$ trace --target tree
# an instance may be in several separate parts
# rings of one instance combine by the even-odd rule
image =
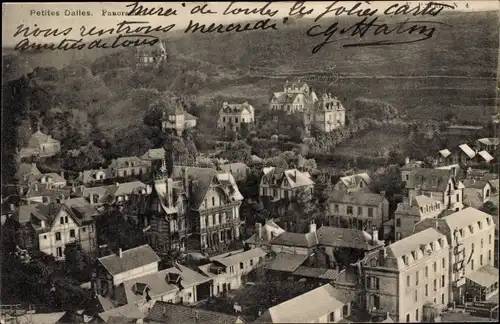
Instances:
[[[484,212],[493,216],[498,216],[498,208],[492,201],[488,201],[482,205],[482,206],[478,209]]]
[[[228,149],[221,153],[221,157],[226,159],[232,162],[240,162],[247,163],[251,158],[251,154],[252,148],[244,141],[240,140],[230,144]]]
[[[352,108],[355,118],[370,118],[375,120],[384,121],[389,121],[399,117],[399,113],[397,109],[390,104],[386,102],[375,99],[358,98],[353,101]]]
[[[291,203],[288,207],[288,216],[285,216],[284,222],[285,221],[292,224],[296,232],[302,232],[307,230],[308,226],[311,222],[316,220],[320,215],[320,211],[316,203],[313,199],[311,191],[312,190],[300,188],[296,195],[296,196],[291,199]]]

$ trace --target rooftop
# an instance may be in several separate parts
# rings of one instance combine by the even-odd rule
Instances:
[[[144,245],[127,250],[122,251],[122,258],[118,255],[114,254],[107,256],[99,258],[98,260],[111,275],[115,275],[121,273],[144,266],[150,264],[154,262],[159,262],[160,258],[153,250],[149,245]]]
[[[210,324],[220,324],[243,323],[243,322],[239,317],[217,312],[208,311],[198,308],[194,308],[187,306],[176,304],[172,304],[160,301],[156,301],[149,313],[146,317],[145,322],[154,323],[176,324],[181,323],[197,323],[195,322]]]

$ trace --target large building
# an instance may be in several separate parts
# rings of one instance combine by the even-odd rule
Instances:
[[[283,111],[290,113],[308,111],[312,109],[314,104],[318,99],[315,93],[306,83],[299,80],[295,82],[288,82],[288,79],[285,84],[283,92],[276,92],[271,95],[270,102],[270,109]]]
[[[67,199],[64,203],[37,204],[23,205],[6,221],[4,229],[9,227],[15,230],[15,243],[21,247],[30,250],[37,250],[53,256],[58,260],[64,260],[65,256],[64,252],[67,244],[75,243],[80,245],[85,252],[94,253],[97,251],[97,244],[94,218],[98,215],[97,210],[90,205],[82,198]]]
[[[254,107],[247,102],[240,104],[231,104],[224,102],[218,116],[217,126],[225,131],[230,130],[237,132],[242,128],[242,124],[252,125],[255,121],[255,114]]]
[[[312,105],[312,109],[305,114],[304,119],[306,125],[314,125],[322,131],[325,132],[329,132],[345,125],[346,119],[346,110],[340,101],[336,97],[332,97],[330,93],[324,95]]]
[[[449,301],[449,292],[448,288],[449,276],[449,266],[450,248],[445,235],[439,232],[433,227],[396,242],[369,255],[359,262],[361,282],[361,295],[368,311],[373,314],[388,314],[398,322],[419,322],[423,320],[424,309],[432,305],[442,307],[447,305]]]
[[[408,197],[411,201],[415,197],[423,195],[427,196],[441,202],[445,209],[456,211],[463,209],[463,193],[464,187],[463,183],[454,176],[454,170],[422,168],[411,169],[407,182],[406,180],[406,188],[408,191]]]
[[[389,219],[389,204],[384,195],[360,191],[346,193],[345,191],[334,190],[330,197],[330,211],[329,222],[330,226],[353,228],[360,230],[364,230],[371,231],[374,226],[378,230],[381,226],[383,222]]]
[[[334,190],[344,191],[345,193],[364,191],[362,192],[370,192],[369,186],[372,182],[371,178],[366,172],[362,172],[357,174],[346,176],[341,177],[334,187]]]
[[[415,226],[416,235],[423,230],[427,231],[431,227],[435,227],[446,236],[450,246],[449,266],[450,272],[450,278],[449,289],[450,299],[458,303],[462,303],[475,297],[483,301],[498,293],[498,269],[493,267],[495,247],[495,224],[491,216],[473,208],[469,207],[437,220],[429,219],[423,221]]]
[[[19,155],[21,158],[36,157],[48,157],[53,156],[60,152],[61,148],[60,141],[56,140],[49,135],[45,134],[40,131],[40,126],[38,126],[38,130],[30,138],[27,146],[23,148],[19,151]]]
[[[166,253],[171,250],[184,250],[187,244],[193,244],[192,248],[216,250],[225,246],[239,238],[240,223],[239,210],[243,197],[239,191],[234,178],[231,174],[209,168],[200,168],[175,166],[171,174],[155,180],[152,194],[144,201],[145,207],[140,209],[148,211],[145,216],[145,234],[150,245],[159,253]]]
[[[259,195],[262,197],[271,197],[271,201],[277,201],[283,199],[290,199],[298,194],[302,190],[310,190],[312,194],[314,183],[311,179],[309,174],[305,172],[302,172],[296,169],[283,170],[273,167],[267,167],[263,169],[263,175],[260,182],[259,189]]]
[[[162,130],[165,132],[172,132],[180,137],[184,131],[184,130],[189,129],[196,127],[198,118],[186,112],[180,103],[179,103],[177,107],[171,112],[164,111],[162,117]]]

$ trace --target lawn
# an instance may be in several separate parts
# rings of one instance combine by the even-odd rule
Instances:
[[[392,150],[400,151],[404,145],[407,139],[407,134],[402,126],[390,126],[381,128],[368,130],[347,140],[335,148],[335,154],[347,156],[351,157],[368,156],[374,157],[387,155]]]

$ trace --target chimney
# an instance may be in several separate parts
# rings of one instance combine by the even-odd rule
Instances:
[[[378,231],[375,226],[372,231],[372,239],[373,243],[379,242],[378,241]]]
[[[45,221],[43,220],[41,220],[41,225],[40,225],[42,229],[45,228]]]
[[[121,248],[119,248],[118,254],[119,258],[122,258],[123,257],[123,253]]]
[[[412,207],[412,205],[413,195],[411,194],[409,194],[409,206]]]
[[[258,238],[261,239],[262,239],[262,224],[260,222],[256,222],[255,227],[255,231],[256,233]]]
[[[310,225],[309,226],[309,233],[313,233],[316,232],[316,223],[315,225],[314,221],[311,221]]]
[[[389,319],[390,317],[390,312],[386,312],[386,318]]]
[[[64,171],[62,171],[61,170],[60,175],[63,179],[65,178],[64,175]]]
[[[405,160],[405,165],[409,164],[410,162],[410,157],[406,157]]]

